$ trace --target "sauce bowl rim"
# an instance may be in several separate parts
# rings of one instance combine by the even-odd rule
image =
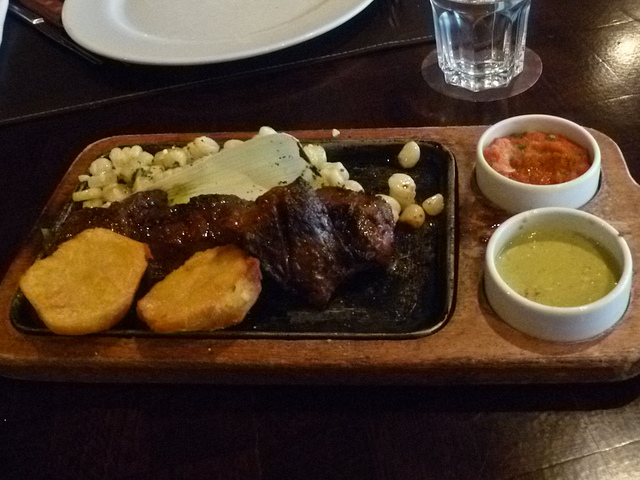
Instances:
[[[599,146],[592,134],[585,128],[570,120],[552,115],[540,114],[527,114],[504,119],[488,127],[480,137],[476,147],[477,160],[482,164],[488,175],[492,176],[494,180],[504,182],[509,185],[534,192],[538,190],[543,191],[568,189],[580,183],[589,181],[593,175],[600,175],[601,169],[601,154]],[[487,161],[484,156],[484,149],[496,138],[524,131],[522,127],[518,128],[517,125],[523,125],[534,122],[550,122],[550,124],[563,125],[566,129],[570,129],[583,136],[588,146],[572,137],[568,139],[588,149],[591,157],[591,164],[588,170],[576,178],[561,183],[546,185],[526,183],[505,176],[494,169]],[[498,135],[495,132],[510,125],[514,125],[514,129],[508,128],[512,132]],[[539,128],[532,128],[527,131],[539,131]]]
[[[626,290],[632,280],[633,268],[633,261],[630,249],[626,241],[620,232],[600,217],[584,211],[567,207],[542,207],[517,213],[503,222],[494,232],[488,242],[485,255],[485,269],[492,279],[504,293],[520,303],[526,308],[548,314],[556,314],[560,316],[570,316],[587,311],[595,310],[612,301]],[[615,287],[605,295],[597,300],[583,305],[575,306],[553,306],[540,303],[525,297],[509,286],[496,269],[495,261],[499,253],[498,248],[505,246],[509,240],[518,236],[517,225],[535,216],[539,218],[554,216],[572,216],[594,223],[596,227],[615,239],[622,257],[620,276]],[[617,254],[610,252],[617,258]],[[569,231],[574,230],[568,226]],[[507,236],[504,241],[502,236]]]

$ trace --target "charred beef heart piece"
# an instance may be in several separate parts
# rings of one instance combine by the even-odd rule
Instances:
[[[235,244],[260,260],[265,276],[275,281],[285,290],[317,306],[325,305],[331,298],[336,288],[354,273],[361,270],[388,266],[392,260],[394,223],[390,208],[383,200],[371,195],[334,188],[313,189],[302,180],[289,185],[272,189],[253,202],[226,195],[205,195],[194,198],[187,204],[168,206],[165,194],[160,191],[140,192],[105,209],[81,209],[73,211],[59,228],[57,234],[58,242],[73,236],[85,228],[104,227],[150,245],[154,258],[147,273],[151,282],[156,281],[181,264],[196,251],[227,244]]]
[[[348,261],[352,268],[356,268],[361,265],[366,265],[370,262],[386,267],[391,261],[394,249],[394,225],[391,212],[385,201],[378,197],[364,194],[337,187],[326,187],[315,191],[317,196],[326,207],[336,235],[342,244],[345,251],[349,257]]]

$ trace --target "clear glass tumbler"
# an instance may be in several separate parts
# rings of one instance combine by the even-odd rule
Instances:
[[[526,44],[527,26],[531,0],[430,0],[433,13],[437,49],[438,63],[447,83],[475,92],[507,86],[523,69]]]

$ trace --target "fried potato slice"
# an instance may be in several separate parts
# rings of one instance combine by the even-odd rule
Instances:
[[[196,253],[181,266],[155,285],[137,304],[138,315],[153,331],[162,333],[221,329],[240,323],[257,300],[261,290],[261,274],[259,261],[255,258],[245,255],[241,249],[231,244]]]
[[[95,228],[82,231],[76,236],[60,245],[52,255],[38,260],[25,272],[20,281],[20,288],[47,327],[56,334],[71,335],[84,335],[109,329],[122,319],[132,305],[141,279],[147,267],[150,251],[148,246],[107,229]]]

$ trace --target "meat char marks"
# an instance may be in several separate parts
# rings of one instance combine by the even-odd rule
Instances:
[[[227,195],[205,195],[193,198],[189,203],[169,206],[164,192],[158,190],[138,193],[107,208],[73,210],[58,230],[58,242],[73,236],[86,228],[95,227],[109,228],[128,237],[149,244],[154,258],[150,263],[148,275],[151,282],[159,280],[197,251],[225,244],[235,244],[260,260],[265,277],[272,279],[286,291],[316,306],[325,305],[331,298],[337,287],[358,271],[389,266],[394,250],[394,224],[391,210],[384,200],[368,194],[330,187],[315,190],[301,180],[286,186],[273,188],[253,202]]]

